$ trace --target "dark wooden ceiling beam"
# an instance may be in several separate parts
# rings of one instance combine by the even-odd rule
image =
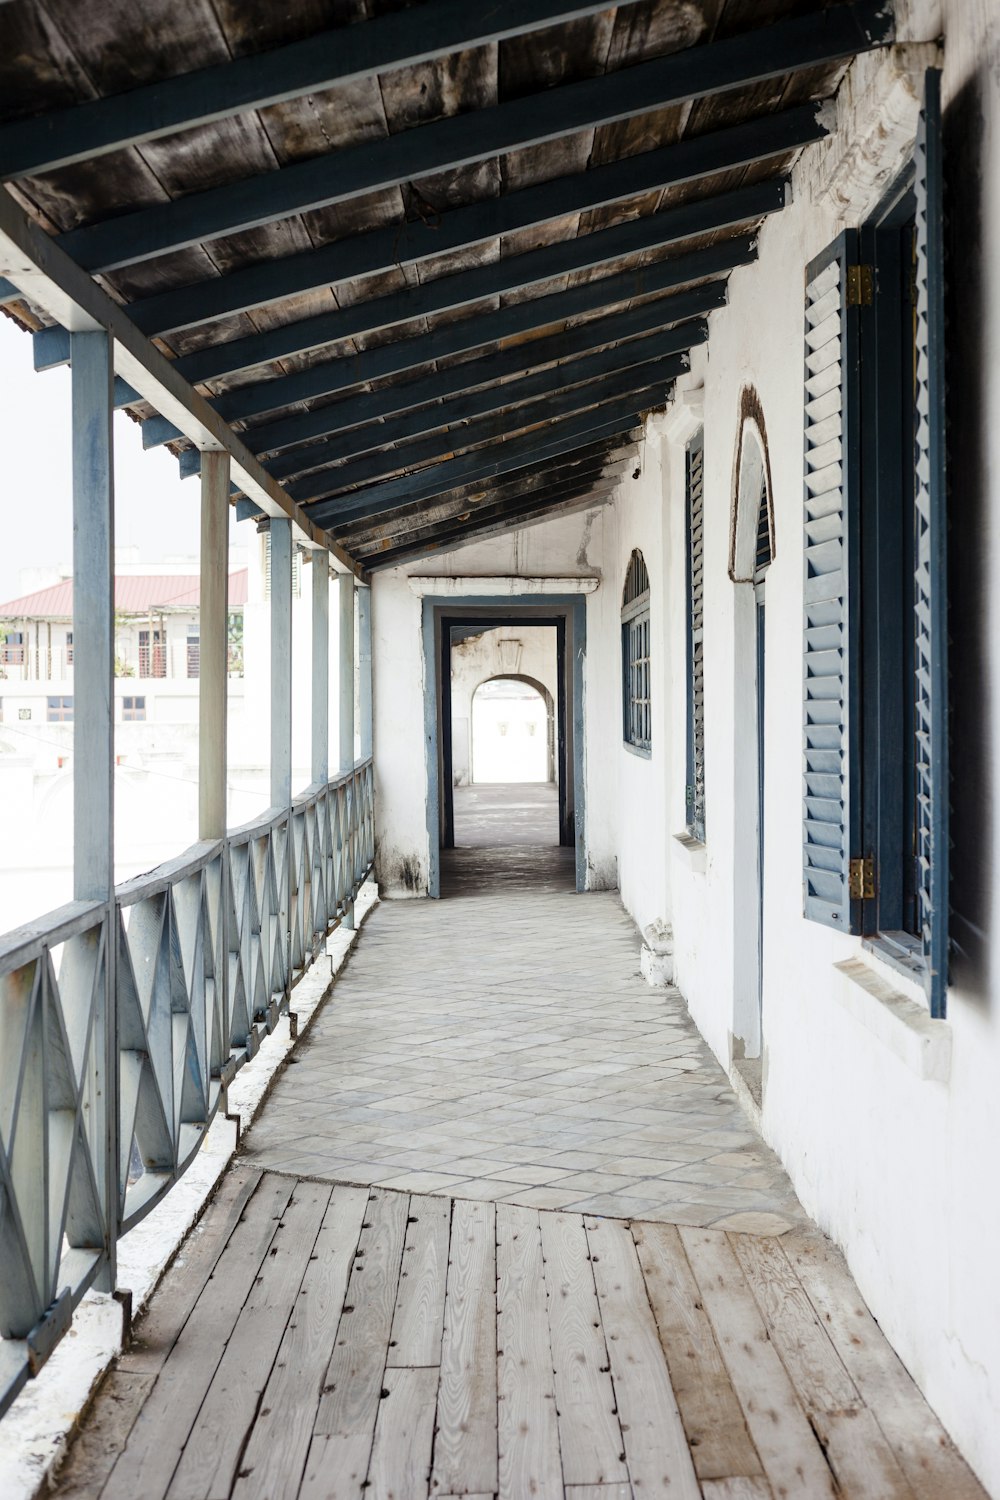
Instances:
[[[502,512],[513,503],[544,503],[549,500],[567,497],[604,483],[611,489],[619,482],[616,474],[603,475],[601,466],[590,465],[561,479],[545,480],[530,488],[508,486],[505,493],[494,495],[490,493],[474,503],[461,499],[427,504],[414,508],[412,516],[397,512],[376,518],[376,522],[364,521],[337,533],[338,542],[360,560],[368,553],[384,548],[386,542],[432,532],[452,525],[463,524],[472,516]]]
[[[368,231],[317,249],[266,261],[131,302],[129,315],[146,334],[159,336],[345,282],[468,249],[501,236],[573,214],[581,213],[788,153],[822,138],[828,132],[818,117],[819,105],[806,104],[510,193],[442,212],[431,225],[420,219]]]
[[[0,127],[0,178],[7,180],[48,171],[239,114],[474,47],[596,13],[607,5],[591,0],[503,0],[502,4],[469,5],[468,0],[433,0],[418,6],[323,32],[282,46],[137,87],[127,92],[74,105]]]
[[[524,378],[556,361],[568,361],[625,342],[645,343],[644,335],[656,335],[660,342],[659,353],[680,352],[706,340],[708,323],[700,317],[672,325],[670,299],[661,299],[566,329],[552,335],[512,345],[491,356],[424,373],[419,379],[395,384],[246,430],[243,439],[255,454],[273,453],[314,439],[371,427],[376,438],[380,429],[373,424],[409,411],[412,421],[423,420],[413,410],[460,395],[475,402],[485,388],[495,387],[498,382]],[[368,442],[367,436],[359,433],[356,441]]]
[[[442,529],[432,536],[401,544],[394,548],[366,554],[363,564],[368,572],[374,572],[453,549],[469,542],[487,540],[494,535],[607,503],[613,497],[615,486],[596,485],[592,490],[584,489],[575,495],[553,496],[536,504],[512,506],[494,515],[470,518],[468,522]]]
[[[282,480],[285,490],[297,501],[308,501],[362,484],[370,485],[415,466],[438,463],[483,443],[505,440],[511,434],[625,397],[641,396],[639,410],[662,403],[675,378],[690,367],[686,355],[672,355],[610,373],[599,371],[588,382],[565,390],[560,387],[523,404],[500,409],[477,420],[379,451],[334,468],[321,466],[294,480]]]
[[[368,193],[382,191],[494,157],[663,108],[845,58],[885,43],[892,35],[891,15],[884,0],[858,0],[788,19],[719,41],[692,47],[601,76],[567,84],[470,113],[444,119],[318,157],[70,231],[57,237],[61,247],[86,269],[96,273],[139,262]]]
[[[200,383],[351,338],[369,335],[399,324],[453,310],[564,275],[577,273],[697,235],[761,218],[784,207],[786,186],[783,179],[742,188],[720,199],[684,205],[435,280],[193,352],[176,360],[178,371],[192,383]],[[677,258],[675,284],[727,270],[753,259],[753,247],[744,237]],[[714,271],[688,268],[703,265],[716,267]]]
[[[591,352],[585,357],[523,374],[520,378],[458,395],[450,400],[406,411],[391,420],[369,423],[310,446],[287,449],[264,463],[274,478],[284,479],[368,453],[482,417],[496,417],[539,397],[563,393],[594,380],[686,351],[707,339],[708,323],[701,321],[674,329],[657,331]]]
[[[407,501],[414,502],[446,493],[461,486],[537,464],[585,445],[621,435],[622,441],[641,420],[642,402],[633,396],[550,424],[543,431],[535,430],[482,450],[476,450],[412,474],[402,475],[349,496],[321,496],[304,507],[312,522],[328,530],[331,526],[396,508]]]
[[[611,308],[645,296],[654,298],[664,323],[678,322],[725,305],[727,293],[725,281],[711,281],[695,288],[665,296],[676,283],[672,261],[662,261],[589,282],[579,283],[568,289],[439,327],[424,334],[342,356],[278,378],[238,388],[212,399],[211,406],[231,423],[258,414],[353,388],[504,340],[517,339],[600,308]],[[151,417],[142,424],[143,445],[150,448],[179,438],[181,432],[161,417]],[[700,261],[706,276],[713,275],[711,257]],[[34,335],[37,357],[42,338],[53,330]],[[59,360],[46,355],[46,366]],[[373,393],[365,393],[364,401],[374,400]]]

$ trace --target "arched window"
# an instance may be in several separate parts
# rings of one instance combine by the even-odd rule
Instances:
[[[623,735],[625,744],[642,753],[648,754],[651,746],[651,717],[650,624],[650,593],[648,573],[641,552],[635,549],[630,557],[623,593],[621,618],[623,679]]]

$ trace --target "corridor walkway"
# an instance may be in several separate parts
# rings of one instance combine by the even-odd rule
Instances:
[[[460,1496],[605,1500],[666,1496],[694,1500],[983,1500],[980,1490],[865,1308],[839,1255],[806,1219],[778,1163],[754,1133],[675,994],[651,991],[638,975],[638,937],[614,896],[519,892],[500,885],[438,902],[390,902],[373,911],[350,962],[245,1140],[241,1155],[156,1295],[132,1346],[106,1381],[55,1490],[76,1500],[429,1500]]]

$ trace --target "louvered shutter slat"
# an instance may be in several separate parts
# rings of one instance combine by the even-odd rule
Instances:
[[[686,482],[688,547],[687,570],[688,594],[688,726],[688,771],[686,795],[689,830],[700,842],[705,840],[705,815],[704,620],[704,514],[703,501],[704,457],[702,444],[699,438],[688,448]]]
[[[857,776],[857,757],[852,751],[856,729],[852,698],[856,677],[852,666],[857,647],[851,629],[853,556],[857,546],[854,515],[858,495],[855,435],[850,419],[857,403],[857,331],[854,313],[845,306],[846,267],[853,251],[853,236],[843,236],[807,273],[805,324],[804,476],[804,740],[803,819],[804,908],[807,917],[845,931],[852,930],[852,905],[849,892],[849,865],[856,808],[851,781]]]
[[[943,209],[939,70],[928,70],[915,150],[916,258],[915,361],[915,484],[914,507],[915,552],[914,625],[915,649],[916,827],[917,918],[925,965],[925,985],[932,1015],[944,1016],[948,976],[948,820],[949,789],[947,708],[946,526]]]

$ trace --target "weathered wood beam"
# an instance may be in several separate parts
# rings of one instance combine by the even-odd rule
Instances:
[[[143,400],[148,401],[200,449],[226,450],[231,455],[234,481],[268,515],[289,517],[299,538],[309,547],[326,546],[328,538],[317,530],[228,425],[178,372],[176,363],[167,359],[130,321],[125,311],[33,222],[6,189],[0,187],[0,274],[15,283],[23,293],[64,329],[75,332],[104,328],[113,339],[114,368]],[[354,572],[356,563],[340,550],[333,553],[339,568]]]
[[[578,447],[534,467],[530,473],[519,472],[479,481],[474,480],[451,489],[446,498],[438,503],[477,504],[489,494],[502,498],[518,489],[531,489],[590,470],[618,468],[630,460],[616,438],[604,438]],[[426,508],[403,501],[397,511],[398,516],[408,516]]]
[[[514,345],[483,361],[470,361],[404,384],[385,387],[359,397],[251,429],[244,436],[255,453],[277,452],[295,444],[336,433],[343,451],[329,447],[329,458],[342,458],[431,429],[427,424],[445,425],[513,402],[514,392],[531,391],[530,381],[542,382],[537,389],[544,389],[545,366],[562,361],[557,372],[565,385],[573,383],[573,371],[585,362],[573,356],[597,354],[615,345],[630,345],[636,360],[689,349],[707,338],[708,322],[699,318],[665,328],[661,303],[650,303],[569,329],[552,336]],[[276,475],[298,471],[285,465],[299,461],[288,453],[267,466]],[[451,397],[456,398],[432,409],[416,411]],[[436,421],[436,414],[447,409],[454,415]],[[399,426],[403,412],[408,426]]]
[[[727,293],[725,281],[710,281],[690,290],[662,296],[675,284],[671,261],[661,261],[487,313],[435,328],[431,332],[317,364],[303,370],[254,385],[245,386],[211,399],[209,404],[231,422],[303,401],[355,388],[390,375],[423,369],[451,356],[502,341],[516,340],[600,307],[613,307],[639,298],[655,297],[664,324],[678,322],[725,305]],[[142,424],[143,446],[157,446],[183,435],[162,417],[151,417]],[[358,400],[375,401],[374,393],[365,392]],[[707,275],[714,258],[701,261]],[[253,437],[252,428],[243,437]]]
[[[130,316],[149,335],[162,335],[345,282],[470,248],[504,235],[787,153],[822,138],[827,132],[818,117],[819,105],[806,104],[501,196],[442,212],[431,226],[421,219],[371,230],[320,248],[258,263],[223,275],[140,299],[130,304]]]
[[[454,549],[473,541],[481,541],[510,530],[517,529],[557,517],[608,503],[615,493],[615,485],[608,485],[582,490],[576,495],[557,497],[521,508],[513,507],[504,514],[471,518],[467,524],[461,524],[411,544],[405,543],[384,552],[368,554],[365,565],[371,573]]]
[[[414,502],[444,494],[463,485],[535,465],[606,437],[622,436],[622,441],[640,421],[643,407],[639,399],[631,397],[550,424],[542,431],[530,431],[489,448],[468,453],[410,475],[402,475],[353,495],[319,499],[308,509],[316,524],[335,531],[339,524],[388,511],[408,501]]]
[[[56,169],[180,131],[375,75],[592,14],[606,6],[593,0],[503,0],[502,4],[469,5],[467,0],[435,0],[420,6],[329,30],[276,48],[134,88],[125,93],[74,105],[0,127],[0,178],[7,180]]]
[[[690,367],[686,355],[675,354],[608,373],[602,370],[586,383],[563,390],[561,386],[519,406],[510,406],[475,421],[351,461],[335,468],[318,468],[287,484],[288,491],[299,501],[308,501],[356,486],[370,484],[417,465],[434,464],[485,443],[507,439],[507,435],[636,393],[643,393],[642,406],[659,405],[675,378]],[[603,363],[600,359],[593,361],[596,369]],[[300,451],[308,456],[310,448]]]
[[[856,0],[621,69],[606,75],[556,87],[477,111],[444,119],[332,153],[63,233],[58,242],[85,268],[95,273],[128,265],[369,193],[382,191],[494,157],[663,108],[837,60],[874,48],[892,38],[892,20],[885,0]]]
[[[348,339],[459,308],[564,275],[574,274],[723,227],[715,202],[710,209],[698,204],[686,205],[470,269],[443,278],[202,349],[180,357],[175,366],[191,383],[203,382]],[[742,236],[680,258],[673,286],[699,276],[728,269],[753,259],[752,243]],[[728,225],[755,221],[784,207],[786,184],[782,181],[754,185],[729,195]]]
[[[707,323],[701,322],[695,327],[684,325],[682,334],[669,330],[602,349],[586,357],[527,374],[520,378],[453,398],[446,402],[406,412],[391,421],[372,423],[317,444],[285,451],[268,462],[268,470],[281,480],[386,449],[394,445],[411,443],[419,436],[447,431],[441,446],[452,450],[456,425],[488,416],[501,427],[506,419],[515,428],[522,424],[516,409],[545,395],[568,401],[572,388],[586,387],[575,392],[582,404],[592,399],[591,382],[640,366],[637,376],[653,362],[686,351],[707,338]],[[399,468],[396,448],[385,456]]]
[[[547,483],[542,475],[540,483],[530,487],[506,486],[505,492],[496,496],[491,492],[475,503],[464,501],[430,504],[425,503],[408,518],[398,512],[377,518],[376,522],[360,522],[338,534],[338,541],[350,536],[349,546],[357,550],[359,558],[425,535],[430,538],[446,530],[467,524],[471,518],[493,513],[504,514],[511,504],[546,503],[604,485],[614,487],[619,480],[616,474],[605,476],[600,467],[589,466],[577,474]]]

